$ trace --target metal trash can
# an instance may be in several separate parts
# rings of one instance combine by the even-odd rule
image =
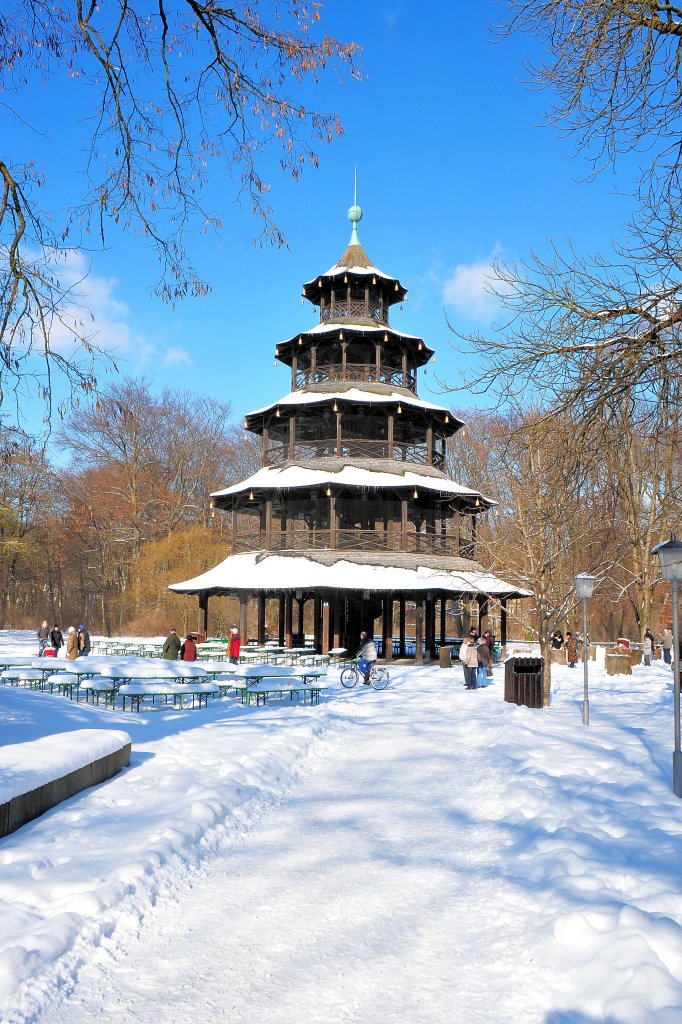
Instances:
[[[440,668],[452,668],[452,648],[447,646],[440,646],[439,659]]]
[[[504,698],[506,702],[522,705],[531,708],[542,708],[544,704],[544,661],[543,657],[521,656],[507,658],[505,665],[505,689]]]

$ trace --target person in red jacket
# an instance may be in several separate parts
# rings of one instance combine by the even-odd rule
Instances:
[[[237,627],[232,627],[227,647],[227,653],[230,664],[239,664],[239,659],[241,640]]]
[[[195,661],[197,657],[197,647],[191,634],[188,634],[185,640],[180,647],[180,659],[187,662]]]

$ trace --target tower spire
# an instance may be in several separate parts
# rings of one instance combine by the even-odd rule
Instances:
[[[357,204],[357,166],[354,169],[354,200],[353,204],[348,211],[348,218],[352,224],[352,229],[349,246],[360,246],[360,242],[357,230],[357,225],[362,218],[362,210]]]

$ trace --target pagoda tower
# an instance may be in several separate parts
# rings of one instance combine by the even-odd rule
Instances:
[[[305,605],[312,601],[315,645],[322,652],[337,647],[355,648],[361,628],[380,636],[383,658],[406,653],[406,605],[413,605],[416,660],[435,655],[445,637],[446,601],[478,602],[479,618],[486,614],[491,597],[501,603],[502,642],[506,631],[506,599],[526,594],[490,574],[476,560],[476,522],[493,502],[477,491],[458,484],[446,474],[446,445],[464,424],[447,409],[418,397],[417,374],[435,354],[422,339],[390,326],[390,309],[405,299],[406,287],[371,263],[357,235],[363,211],[354,203],[347,213],[352,225],[351,240],[337,263],[303,285],[303,297],[319,309],[319,323],[276,345],[275,358],[291,369],[291,391],[278,401],[248,414],[243,427],[262,439],[262,467],[249,479],[212,494],[213,506],[231,516],[231,553],[222,563],[196,578],[169,587],[172,591],[199,595],[199,631],[207,632],[209,596],[228,595],[240,598],[240,634],[246,639],[249,602],[257,602],[258,640],[264,641],[266,599],[278,599],[278,637],[284,646],[301,641]]]

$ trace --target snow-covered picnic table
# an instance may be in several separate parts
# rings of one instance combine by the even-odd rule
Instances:
[[[209,696],[214,696],[220,693],[220,684],[211,681],[193,680],[186,682],[155,681],[126,683],[120,686],[118,692],[123,700],[123,710],[126,710],[126,699],[129,699],[131,710],[139,712],[143,701],[150,697],[153,705],[157,698],[165,704],[172,698],[174,708],[178,706],[183,711],[186,707],[185,699],[192,697],[191,707],[206,707]]]
[[[305,703],[306,695],[310,693],[311,703],[319,703],[320,692],[324,687],[315,681],[326,676],[326,671],[317,668],[294,670],[284,667],[267,664],[241,665],[235,670],[234,679],[231,685],[241,693],[243,702],[250,704],[255,696],[257,706],[267,700],[268,695],[283,695],[287,692],[291,699],[302,694]]]

